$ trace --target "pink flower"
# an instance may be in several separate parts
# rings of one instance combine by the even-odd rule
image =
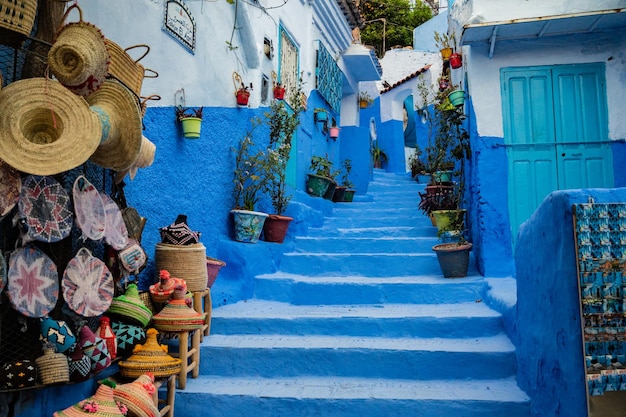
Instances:
[[[90,401],[92,402],[85,402],[83,403],[81,408],[85,411],[91,413],[96,413],[98,410],[98,406],[96,402],[94,401]]]

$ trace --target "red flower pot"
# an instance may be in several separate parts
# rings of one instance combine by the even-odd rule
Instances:
[[[274,86],[273,92],[274,98],[278,100],[283,100],[284,98],[285,92],[285,88],[281,86],[276,86],[275,88]]]
[[[457,69],[461,67],[462,65],[462,59],[461,55],[457,53],[452,53],[454,54],[451,54],[449,59],[450,65],[453,69]]]
[[[249,99],[250,94],[247,90],[239,89],[236,94],[237,104],[243,106],[247,106]]]

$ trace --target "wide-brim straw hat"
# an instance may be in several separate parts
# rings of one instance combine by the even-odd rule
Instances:
[[[113,417],[124,416],[127,414],[121,410],[120,407],[114,397],[113,388],[107,385],[101,384],[94,395],[75,404],[69,407],[64,410],[55,412],[52,417],[81,417],[85,416],[96,417]]]
[[[90,160],[100,166],[118,171],[128,170],[138,158],[142,143],[142,121],[140,107],[132,92],[115,80],[106,80],[98,90],[86,98],[93,112],[98,115],[103,125],[100,143]]]
[[[71,11],[75,8],[79,11],[79,21],[65,24],[57,33],[53,44],[48,53],[48,64],[52,73],[60,82],[74,93],[85,97],[97,90],[105,80],[108,73],[110,58],[105,42],[105,38],[101,31],[94,25],[83,21],[82,12],[78,5],[74,4],[67,9],[63,18],[63,23]]]
[[[156,150],[156,145],[143,135],[142,138],[140,151],[136,159],[128,169],[123,171],[117,172],[115,178],[115,183],[120,183],[124,178],[128,174],[131,180],[134,180],[138,170],[138,168],[144,168],[150,166],[154,161]]]
[[[154,404],[152,396],[156,389],[154,385],[154,377],[150,374],[143,374],[134,381],[130,383],[122,384],[118,384],[114,389],[114,398],[128,408],[128,416],[139,417],[159,417],[160,413],[158,409]]]
[[[167,345],[160,345],[157,340],[158,331],[153,328],[147,329],[147,339],[144,344],[135,346],[133,354],[125,361],[120,361],[119,366],[120,374],[125,377],[136,378],[148,372],[152,373],[155,378],[164,378],[179,373],[182,362],[180,358],[174,358],[167,353],[168,348]]]
[[[100,142],[102,128],[99,118],[92,112],[84,99],[72,93],[57,81],[44,78],[30,78],[13,82],[0,91],[0,158],[14,168],[23,172],[36,175],[54,175],[74,168],[86,162],[96,150]]]

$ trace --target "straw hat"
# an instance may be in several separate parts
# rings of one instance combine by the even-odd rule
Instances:
[[[75,4],[67,9],[63,18],[64,22],[69,14],[75,7],[79,12],[79,21],[64,25],[58,32],[55,40],[48,53],[48,63],[51,71],[60,82],[74,93],[85,97],[94,92],[101,86],[107,76],[110,59],[109,53],[105,43],[105,38],[100,30],[92,24],[82,21],[82,10]]]
[[[89,160],[100,166],[118,171],[129,169],[138,158],[142,142],[142,122],[140,108],[131,91],[118,82],[110,79],[104,82],[98,91],[86,98],[92,110],[100,118],[102,125],[100,144]]]
[[[109,308],[108,314],[120,317],[128,321],[139,324],[144,327],[149,323],[152,317],[152,312],[145,305],[139,297],[138,288],[136,284],[132,283],[128,285],[125,293],[113,299]]]
[[[125,361],[119,361],[120,374],[125,377],[136,378],[145,373],[150,372],[157,378],[163,378],[178,374],[181,368],[181,359],[170,356],[167,352],[168,348],[167,345],[160,345],[157,340],[158,331],[153,328],[147,329],[147,339],[145,344],[136,346],[133,354]]]
[[[154,383],[154,378],[151,373],[147,373],[140,376],[133,382],[124,384],[118,384],[114,389],[114,398],[119,402],[125,405],[128,409],[128,416],[137,417],[156,417],[160,416],[160,412],[153,402],[152,395],[156,390]]]
[[[13,82],[0,91],[0,158],[14,168],[25,173],[40,175],[54,175],[74,168],[84,163],[96,150],[100,142],[101,132],[101,124],[97,115],[90,111],[89,106],[84,99],[71,93],[57,81],[41,78],[31,78]]]
[[[187,304],[185,299],[186,289],[181,285],[177,285],[174,291],[173,298],[169,300],[163,309],[158,313],[154,315],[153,319],[154,327],[159,330],[165,332],[178,332],[201,329],[204,324],[206,314],[197,312]]]
[[[128,174],[133,181],[139,168],[144,168],[150,166],[154,161],[155,154],[156,150],[156,145],[143,135],[142,138],[140,151],[136,159],[128,169],[121,171],[116,173],[115,180],[116,183],[120,183],[124,178]]]
[[[115,399],[113,388],[107,385],[101,384],[94,395],[69,407],[64,410],[55,412],[52,417],[80,417],[84,416],[95,417],[111,417],[126,416],[127,408],[123,405],[120,406]]]

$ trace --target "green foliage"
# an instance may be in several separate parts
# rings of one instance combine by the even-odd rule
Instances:
[[[176,117],[178,121],[183,120],[181,119],[187,118],[194,117],[202,119],[203,115],[203,107],[196,108],[190,107],[184,107],[178,104],[175,108]]]
[[[235,155],[235,167],[233,173],[233,181],[234,185],[233,190],[234,209],[241,209],[254,211],[259,198],[259,194],[265,185],[265,176],[263,164],[265,157],[264,151],[254,143],[253,137],[254,131],[258,126],[258,122],[253,121],[252,127],[244,136],[240,141],[238,148],[232,148],[232,151]]]
[[[345,159],[343,162],[343,168],[342,185],[348,188],[349,189],[353,189],[354,185],[349,178],[351,171],[352,167],[350,159]]]
[[[327,157],[327,154],[325,157],[314,155],[311,159],[311,164],[309,168],[310,173],[321,176],[329,178],[334,178],[335,174],[331,171],[333,164]]]
[[[440,33],[436,31],[434,33],[434,38],[436,46],[440,49],[450,48],[455,49],[456,47],[456,41],[453,33],[451,36],[447,33]]]
[[[372,149],[372,155],[374,167],[382,167],[382,163],[386,162],[388,161],[388,157],[386,153],[379,147],[378,142],[379,141],[376,141]]]
[[[411,175],[414,177],[419,174],[423,174],[427,172],[426,167],[422,159],[422,150],[417,145],[409,157],[409,167],[411,171]]]
[[[365,22],[368,22],[361,31],[361,39],[363,44],[374,46],[379,57],[384,56],[383,45],[383,21],[370,22],[370,21],[383,18],[387,21],[384,26],[385,32],[385,42],[386,48],[413,46],[413,30],[418,26],[430,19],[432,16],[432,11],[430,7],[418,0],[415,6],[412,6],[409,0],[365,0],[360,3],[359,8]]]

